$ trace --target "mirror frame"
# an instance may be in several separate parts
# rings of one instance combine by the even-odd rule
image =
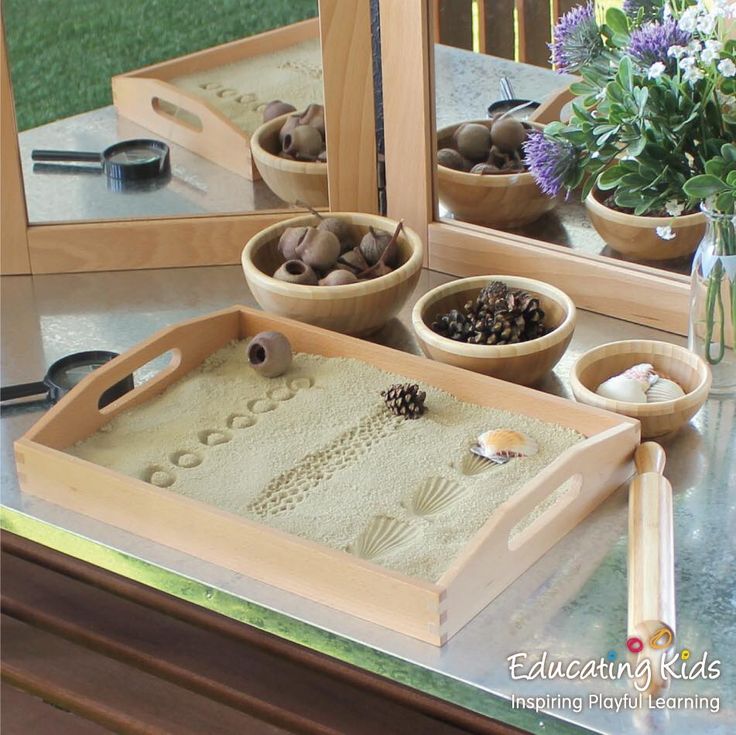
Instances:
[[[10,76],[6,50],[4,26],[0,18],[0,113],[1,131],[0,150],[2,185],[0,191],[0,274],[30,274],[234,264],[238,264],[244,243],[254,234],[269,225],[302,213],[297,209],[221,215],[94,221],[36,225],[28,222]],[[327,162],[330,208],[334,211],[355,211],[378,213],[378,200],[370,4],[364,0],[318,0],[322,56],[327,146],[333,153]]]
[[[689,302],[689,277],[646,266],[621,261],[605,256],[571,252],[568,248],[522,236],[466,223],[440,220],[437,202],[433,32],[436,0],[380,0],[383,77],[386,183],[389,217],[402,218],[428,241],[428,265],[431,269],[459,276],[490,274],[523,276],[546,281],[564,290],[580,308],[679,334],[687,334]]]

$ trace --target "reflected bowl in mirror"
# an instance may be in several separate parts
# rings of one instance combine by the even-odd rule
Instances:
[[[451,212],[456,220],[490,227],[507,228],[518,228],[533,222],[556,206],[556,199],[546,196],[538,187],[530,172],[482,175],[452,169],[438,164],[438,194],[440,203]],[[448,146],[454,132],[462,122],[438,130],[438,150]],[[478,123],[489,127],[493,124],[491,120],[481,119],[464,122]],[[528,123],[541,130],[544,126]]]
[[[701,212],[673,217],[640,216],[612,209],[601,202],[607,194],[596,189],[587,196],[585,203],[589,219],[598,233],[612,249],[628,257],[643,260],[670,260],[689,255],[694,252],[705,233],[706,225],[705,215]],[[674,237],[666,240],[657,233],[657,228],[670,228]]]
[[[418,234],[405,226],[398,239],[400,265],[386,275],[352,284],[331,286],[315,286],[296,284],[276,279],[271,276],[284,261],[276,248],[282,232],[289,227],[316,226],[320,221],[315,215],[305,214],[275,224],[263,230],[250,239],[243,250],[241,261],[246,280],[257,302],[265,311],[346,334],[363,335],[375,332],[399,312],[413,291],[419,279],[424,255],[423,244]],[[398,222],[383,217],[362,213],[331,213],[327,216],[347,221],[351,228],[353,241],[357,245],[370,226],[393,233]]]
[[[301,203],[316,208],[328,206],[328,176],[326,163],[291,160],[278,156],[281,146],[278,133],[291,112],[264,123],[256,129],[250,139],[251,153],[261,177],[271,190],[284,201],[291,204]]]
[[[577,401],[640,420],[642,438],[647,439],[663,436],[678,430],[694,416],[706,401],[711,383],[711,373],[705,361],[684,347],[664,342],[649,340],[628,340],[601,345],[581,355],[573,366],[570,379],[572,391]],[[659,375],[674,381],[685,391],[685,395],[671,400],[647,403],[637,403],[615,400],[598,395],[595,391],[604,381],[640,363],[650,363]]]
[[[573,302],[564,292],[542,281],[514,276],[489,275],[459,279],[442,285],[428,292],[415,305],[412,314],[412,324],[424,353],[434,360],[523,385],[535,385],[560,361],[572,338],[576,320],[576,310]],[[548,334],[529,341],[503,345],[484,345],[463,343],[444,337],[432,330],[431,325],[436,317],[453,309],[461,309],[465,303],[477,297],[483,287],[495,280],[503,282],[511,288],[524,290],[539,298],[541,307],[545,314],[545,322],[553,329]]]

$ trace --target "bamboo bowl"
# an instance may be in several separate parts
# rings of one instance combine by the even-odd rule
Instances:
[[[640,420],[642,438],[654,438],[674,432],[683,426],[697,413],[707,398],[711,382],[710,370],[702,359],[685,348],[668,343],[648,340],[626,340],[602,345],[582,354],[573,367],[570,380],[574,397],[580,402]],[[669,401],[642,404],[612,400],[598,395],[595,391],[603,381],[639,363],[651,363],[657,372],[677,382],[685,392],[685,396]]]
[[[279,131],[290,114],[285,114],[267,122],[256,129],[250,139],[251,154],[262,178],[271,190],[284,201],[293,204],[306,204],[315,208],[328,206],[328,178],[326,163],[296,161],[280,158],[277,154],[281,149]]]
[[[605,206],[600,200],[601,193],[594,190],[586,197],[585,204],[589,218],[595,229],[611,248],[624,255],[635,259],[663,261],[686,256],[695,250],[705,234],[705,215],[700,212],[674,217],[661,217],[639,216],[618,211]],[[668,241],[658,236],[656,231],[658,227],[671,227],[675,237]]]
[[[517,228],[533,222],[556,206],[556,200],[547,196],[540,190],[530,172],[490,175],[480,175],[452,169],[438,164],[438,195],[440,203],[454,214],[455,219],[483,226]],[[462,122],[440,129],[437,134],[439,149],[447,146],[454,132]],[[486,119],[464,121],[478,123],[489,127],[493,121]],[[541,125],[533,125],[542,130]]]
[[[412,324],[425,354],[434,360],[523,385],[532,385],[540,381],[559,361],[571,341],[575,325],[576,313],[574,303],[563,291],[541,281],[521,277],[491,275],[459,279],[432,289],[417,302],[412,312]],[[511,287],[526,290],[539,298],[546,322],[555,328],[549,334],[531,341],[509,345],[479,345],[462,343],[443,337],[432,330],[430,325],[438,314],[461,308],[469,300],[476,297],[481,289],[493,280],[499,280]]]
[[[315,226],[319,220],[315,215],[309,214],[282,221],[263,230],[250,239],[243,250],[241,261],[246,280],[257,302],[265,311],[350,335],[364,335],[376,331],[398,313],[416,286],[420,275],[423,258],[423,244],[417,233],[404,226],[398,241],[401,265],[385,276],[348,285],[332,286],[309,286],[289,283],[273,278],[272,274],[284,261],[277,251],[277,242],[286,227]],[[353,238],[357,244],[370,226],[393,232],[398,222],[379,216],[361,213],[339,213],[329,212],[329,216],[348,221],[352,226]]]

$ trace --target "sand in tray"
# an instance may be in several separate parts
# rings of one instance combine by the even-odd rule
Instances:
[[[462,402],[426,384],[428,413],[416,421],[395,417],[386,408],[379,392],[406,379],[352,359],[297,354],[287,375],[273,379],[262,378],[247,365],[245,341],[231,343],[153,400],[118,416],[94,435],[70,448],[68,453],[161,487],[304,538],[371,557],[376,545],[366,541],[365,530],[373,524],[382,540],[372,562],[421,579],[436,581],[493,511],[565,450],[585,438],[573,430],[520,415]],[[491,465],[478,474],[463,474],[470,447],[480,433],[492,428],[510,428],[524,432],[539,443],[539,454],[499,466]],[[432,496],[434,513],[418,517],[415,507],[420,488]]]
[[[313,39],[270,53],[246,58],[235,63],[172,79],[171,83],[180,88],[201,97],[245,132],[251,134],[263,123],[262,114],[264,106],[270,101],[277,99],[290,103],[299,111],[303,110],[311,103],[323,104],[323,92],[321,50],[319,39]]]

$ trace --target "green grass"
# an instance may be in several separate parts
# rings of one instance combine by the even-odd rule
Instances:
[[[14,92],[18,129],[22,130],[112,103],[110,79],[113,75],[298,21],[317,15],[317,0],[3,0],[2,4]]]

